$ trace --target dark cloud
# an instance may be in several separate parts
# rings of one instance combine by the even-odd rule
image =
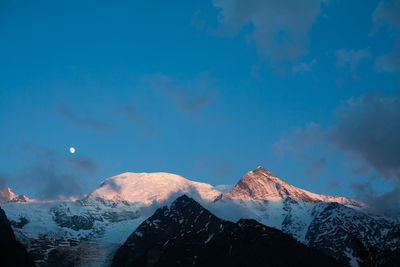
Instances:
[[[158,74],[150,75],[146,75],[143,80],[150,85],[150,87],[158,92],[164,94],[169,99],[174,102],[177,107],[182,111],[187,112],[195,112],[200,110],[213,101],[217,94],[217,90],[214,86],[212,80],[207,73],[201,73],[190,83],[185,83],[174,80],[172,77]]]
[[[72,157],[67,159],[67,163],[68,161],[70,164],[76,171],[81,172],[93,173],[97,171],[99,167],[97,163],[91,159],[87,157]]]
[[[292,0],[286,1],[262,0],[250,0],[246,1],[238,0],[214,0],[212,4],[219,9],[218,20],[224,32],[229,31],[233,33],[237,33],[244,27],[248,25],[254,26],[249,38],[255,42],[260,54],[271,60],[273,64],[287,60],[292,61],[307,53],[309,41],[309,32],[316,18],[320,13],[322,1],[317,0],[303,1]]]
[[[400,32],[400,0],[394,0],[390,1],[380,1],[376,9],[373,14],[373,27],[370,34],[371,35],[375,34],[380,28],[386,25],[389,26],[389,30],[397,31],[398,35]],[[376,63],[378,70],[383,71],[393,72],[400,71],[400,38],[397,38],[395,41],[391,52],[382,55],[377,58]]]
[[[119,111],[123,114],[126,119],[136,124],[146,136],[152,136],[156,134],[157,129],[149,123],[147,119],[140,113],[137,110],[135,106],[131,103],[120,108]]]
[[[399,199],[400,197],[400,185],[396,184],[391,191],[382,194],[373,189],[371,182],[367,182],[359,183],[353,183],[351,186],[356,195],[359,200],[363,201],[368,204],[371,209],[375,212],[380,213],[384,213],[385,215],[398,217],[400,213]]]
[[[400,179],[400,95],[384,96],[376,92],[364,95],[359,98],[354,98],[349,100],[346,105],[339,109],[338,114],[339,118],[338,123],[329,130],[328,135],[328,140],[342,150],[356,155],[363,159],[366,164],[372,167],[388,179]]]
[[[64,118],[71,123],[81,127],[90,129],[98,131],[108,131],[113,130],[115,129],[115,125],[98,121],[90,118],[82,118],[75,114],[71,108],[65,104],[64,103],[60,103],[57,107],[57,112]]]
[[[287,144],[286,146],[279,145],[282,141],[276,146],[282,154],[285,150],[302,150],[307,147],[324,144],[333,146],[349,156],[351,160],[356,161],[361,163],[361,167],[354,170],[358,175],[366,175],[366,177],[370,177],[371,170],[375,170],[379,177],[383,178],[390,182],[393,186],[393,191],[382,195],[380,195],[372,189],[367,190],[365,189],[369,184],[357,187],[355,184],[353,188],[357,189],[357,193],[361,198],[367,200],[370,205],[376,207],[385,207],[382,203],[388,199],[392,200],[390,208],[400,207],[400,194],[395,193],[399,192],[400,178],[400,94],[393,94],[388,97],[377,92],[364,95],[358,98],[352,98],[336,110],[337,119],[337,123],[326,130],[321,126],[317,124],[311,124],[304,130],[301,129],[296,131],[291,138],[285,139]],[[365,195],[361,197],[361,192]]]
[[[63,156],[48,148],[40,147],[27,143],[22,146],[20,153],[23,154],[21,169],[14,174],[9,176],[12,181],[20,187],[28,188],[35,193],[35,198],[42,200],[53,200],[82,197],[82,189],[83,181],[82,177],[95,174],[98,168],[98,164],[90,158],[84,157],[76,157],[72,158]]]

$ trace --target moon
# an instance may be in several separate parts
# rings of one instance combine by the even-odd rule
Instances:
[[[70,147],[69,150],[71,154],[74,154],[76,151],[77,150],[73,147]]]

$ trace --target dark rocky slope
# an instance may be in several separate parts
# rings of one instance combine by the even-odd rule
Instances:
[[[143,222],[119,249],[114,257],[112,266],[242,266],[341,266],[338,262],[316,250],[302,244],[290,236],[280,231],[261,224],[254,220],[242,219],[235,223],[219,219],[192,199],[184,195],[173,202],[170,208],[164,207],[157,210],[150,218]]]
[[[0,207],[0,266],[9,267],[26,267],[35,266],[33,261],[22,244],[16,240],[14,233],[6,216],[3,210]]]

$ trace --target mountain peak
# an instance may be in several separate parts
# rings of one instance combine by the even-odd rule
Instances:
[[[251,171],[244,175],[232,190],[228,193],[223,196],[229,198],[247,200],[278,200],[289,196],[289,192],[288,190],[291,186],[264,168],[260,166],[255,169]]]
[[[260,166],[253,170],[243,176],[231,191],[223,195],[224,198],[247,200],[252,200],[256,201],[261,200],[265,200],[278,201],[287,198],[300,199],[305,201],[314,203],[319,202],[335,202],[343,204],[348,204],[357,206],[361,206],[362,204],[354,200],[348,198],[316,194],[293,186],[287,183],[261,166]]]
[[[18,195],[13,192],[9,187],[3,186],[5,187],[0,188],[0,203],[9,202],[27,202],[28,200],[28,198],[24,195]]]
[[[155,202],[160,203],[177,194],[187,194],[200,197],[201,199],[213,200],[221,193],[208,184],[196,182],[189,180],[179,175],[161,172],[153,173],[135,173],[127,172],[109,178],[103,181],[100,185],[100,187],[89,194],[88,198],[100,198],[108,200],[120,201],[137,202],[148,204]]]

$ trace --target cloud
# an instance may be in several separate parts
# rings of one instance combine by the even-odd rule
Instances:
[[[191,23],[196,29],[196,30],[200,32],[204,30],[206,28],[207,24],[207,17],[205,13],[204,13],[200,10],[196,10],[192,18]]]
[[[353,76],[354,79],[358,80],[359,78],[356,72],[358,67],[361,62],[362,61],[371,57],[370,51],[366,50],[351,50],[339,49],[341,50],[337,50],[335,54],[337,59],[336,64],[337,68],[343,68],[351,72]]]
[[[76,115],[70,108],[70,107],[63,103],[59,103],[57,107],[57,112],[64,118],[71,123],[81,127],[90,129],[98,131],[109,131],[115,129],[115,125],[102,122],[89,118],[82,118]]]
[[[329,141],[345,152],[355,154],[362,158],[365,163],[372,167],[388,179],[394,178],[400,181],[400,95],[396,94],[391,96],[382,96],[379,92],[366,94],[358,98],[353,98],[348,101],[347,104],[338,110],[339,122],[329,130],[328,135]]]
[[[380,28],[386,25],[389,26],[390,30],[397,32],[397,37],[400,33],[400,0],[394,0],[390,1],[380,1],[376,9],[373,14],[373,27],[370,33],[370,36],[375,34]],[[396,37],[398,38],[395,41],[391,52],[379,56],[376,61],[376,66],[379,71],[383,71],[394,72],[400,71],[400,38]]]
[[[385,207],[382,203],[389,198],[393,201],[389,208],[393,210],[395,206],[400,212],[400,194],[394,194],[400,191],[400,93],[387,96],[382,95],[378,92],[364,94],[358,98],[352,98],[336,110],[337,123],[325,129],[320,125],[314,123],[309,125],[305,130],[301,129],[296,130],[290,138],[285,139],[286,146],[281,145],[283,141],[277,143],[276,148],[281,149],[278,153],[283,153],[285,148],[289,148],[294,151],[301,151],[312,146],[321,145],[327,145],[332,146],[348,156],[352,161],[362,163],[361,167],[354,170],[358,174],[370,175],[370,170],[374,170],[382,178],[390,182],[393,186],[393,190],[389,193],[379,194],[370,187],[369,191],[364,189],[370,184],[362,186],[353,185],[359,196],[373,207]],[[361,192],[365,193],[361,197]]]
[[[393,0],[391,1],[380,1],[378,5],[373,14],[373,27],[371,31],[370,35],[375,34],[378,29],[385,25],[394,26],[398,28],[396,29],[400,29],[400,0]]]
[[[67,160],[76,171],[80,172],[93,173],[97,171],[99,167],[97,163],[91,159],[87,157],[71,157],[73,158],[68,158]]]
[[[123,114],[126,119],[138,125],[143,133],[147,136],[152,136],[156,134],[157,129],[148,122],[143,115],[139,113],[133,103],[120,107],[119,111]]]
[[[248,38],[254,41],[260,54],[271,61],[272,65],[285,61],[294,61],[299,57],[307,53],[309,41],[309,32],[316,18],[320,14],[321,8],[321,1],[317,0],[303,1],[290,0],[286,1],[262,0],[250,0],[246,1],[238,0],[214,0],[213,4],[219,10],[218,19],[221,28],[220,31],[236,34],[246,26],[252,26],[252,31]]]
[[[4,173],[0,172],[0,190],[4,189],[7,185],[7,179],[8,177],[6,173]]]
[[[331,191],[334,189],[338,188],[340,187],[339,183],[335,180],[330,180],[328,184],[328,190]]]
[[[52,200],[67,199],[73,197],[82,197],[82,190],[83,178],[96,173],[98,169],[98,164],[90,158],[84,157],[65,158],[51,149],[33,145],[29,143],[25,143],[21,148],[21,152],[24,157],[21,161],[26,165],[14,174],[9,176],[8,180],[18,184],[21,187],[29,188],[31,192],[35,192],[35,198],[42,200]]]
[[[217,90],[214,86],[211,79],[207,73],[200,73],[192,83],[188,83],[177,81],[169,76],[159,74],[147,75],[144,77],[144,81],[149,84],[152,89],[163,94],[174,103],[181,111],[188,112],[196,112],[202,109],[214,100],[217,94]]]
[[[393,46],[393,48],[391,52],[390,53],[379,56],[375,62],[378,70],[380,71],[395,72],[400,71],[400,39],[398,39]]]
[[[223,193],[227,193],[231,191],[234,187],[236,185],[230,184],[222,184],[224,185],[220,185],[214,186],[215,189]]]
[[[300,63],[293,66],[292,70],[296,75],[296,73],[303,74],[308,72],[312,72],[313,71],[312,68],[316,63],[316,60],[314,59],[309,62],[310,63],[304,62]]]
[[[311,164],[310,162],[308,169],[305,171],[308,173],[313,177],[316,178],[320,175],[321,172],[325,170],[326,164],[326,158],[324,157],[322,157],[316,160],[311,160]]]

